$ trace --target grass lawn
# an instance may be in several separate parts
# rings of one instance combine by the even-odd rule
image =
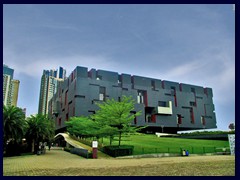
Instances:
[[[157,137],[156,135],[144,134],[135,134],[137,135],[132,135],[129,137],[125,137],[121,143],[121,145],[133,145],[134,149],[133,154],[136,155],[140,154],[161,153],[180,153],[182,148],[182,150],[188,150],[190,154],[215,153],[214,152],[216,147],[218,152],[220,152],[222,147],[226,147],[228,152],[229,150],[229,145],[228,141],[216,140],[209,140],[189,139],[185,139],[169,137]],[[105,138],[103,142],[104,142],[104,146],[109,144],[109,139]],[[115,141],[114,140],[113,145],[117,145],[119,141]]]

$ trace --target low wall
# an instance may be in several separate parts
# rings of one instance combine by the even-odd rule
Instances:
[[[75,148],[71,148],[70,153],[79,155],[80,156],[87,158],[91,158],[90,155],[90,154],[87,149]]]

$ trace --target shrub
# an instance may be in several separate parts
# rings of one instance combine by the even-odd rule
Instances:
[[[21,148],[20,144],[19,144],[14,141],[10,141],[8,145],[7,143],[6,149],[6,153],[4,155],[8,157],[13,156],[20,156],[21,154]]]
[[[134,146],[126,145],[123,145],[119,146],[104,146],[103,149],[104,153],[108,154],[109,155],[114,157],[123,156],[132,155],[133,153]]]
[[[64,147],[64,151],[70,152],[72,148],[68,147]]]

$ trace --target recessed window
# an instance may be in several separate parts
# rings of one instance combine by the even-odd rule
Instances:
[[[137,124],[137,117],[135,116],[136,112],[137,111],[130,111],[131,114],[134,114],[134,124]]]
[[[158,101],[158,106],[163,107],[169,107],[169,103],[165,101]]]
[[[206,125],[205,117],[203,116],[201,116],[201,121],[202,125]]]
[[[146,98],[146,92],[145,91],[139,90],[138,93],[137,99],[137,103],[142,104],[146,102],[144,101]]]
[[[190,102],[190,106],[196,106],[196,103],[194,102]]]
[[[194,93],[195,93],[195,88],[191,88],[191,92]]]
[[[99,100],[101,101],[105,101],[106,95],[106,88],[101,86],[100,88],[99,86]]]
[[[61,118],[59,118],[58,122],[58,126],[61,126]]]
[[[182,116],[179,114],[177,114],[177,124],[182,124]]]
[[[145,107],[145,122],[152,123],[156,123],[156,111],[154,107]]]
[[[104,94],[99,94],[99,99],[100,101],[104,101]]]
[[[65,106],[67,104],[68,98],[68,89],[65,93]]]
[[[122,76],[120,74],[118,77],[118,84],[121,85],[122,83]]]
[[[83,95],[76,95],[73,97],[78,98],[85,98],[85,96]]]
[[[95,114],[95,111],[93,110],[89,110],[87,111],[91,114]]]
[[[155,90],[156,88],[155,81],[153,80],[152,79],[151,84],[152,90]]]

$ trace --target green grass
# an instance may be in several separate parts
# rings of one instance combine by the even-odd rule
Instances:
[[[141,154],[162,153],[180,153],[182,148],[182,150],[188,150],[190,154],[194,154],[213,153],[216,151],[220,152],[222,147],[229,147],[229,145],[228,141],[216,140],[209,140],[189,139],[185,139],[169,137],[157,137],[156,135],[142,134],[138,134],[136,135],[132,135],[129,137],[125,137],[121,143],[123,145],[133,145],[134,149],[133,154],[136,155]],[[104,145],[108,145],[109,143],[109,139],[105,138],[107,139],[104,139]],[[117,145],[118,143],[119,142],[115,141],[114,140],[113,145]],[[214,149],[217,148],[217,150]],[[226,150],[229,151],[229,149]]]

